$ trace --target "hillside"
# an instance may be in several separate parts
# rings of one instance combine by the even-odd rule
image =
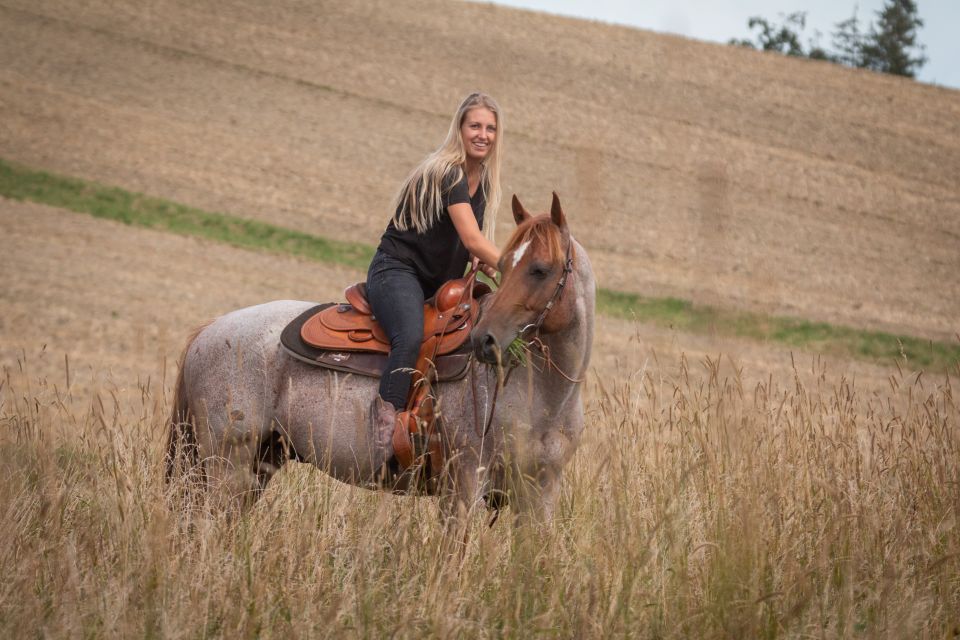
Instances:
[[[0,452],[2,456],[0,637],[210,637],[525,638],[529,637],[868,638],[956,637],[960,626],[960,407],[952,394],[960,345],[960,92],[818,63],[628,29],[454,0],[258,1],[0,0]],[[534,366],[518,368],[500,401],[472,393],[490,420],[456,413],[467,405],[438,388],[453,487],[489,490],[502,450],[510,504],[501,516],[474,500],[458,536],[442,500],[424,500],[347,486],[329,477],[328,447],[349,440],[352,377],[320,375],[300,389],[287,364],[262,391],[233,384],[263,360],[223,338],[238,362],[223,395],[188,379],[202,463],[198,473],[168,475],[166,458],[179,356],[192,329],[230,310],[273,299],[332,300],[364,274],[361,267],[387,220],[389,201],[405,172],[440,141],[459,98],[477,87],[496,95],[506,111],[505,192],[542,211],[556,189],[601,281],[589,367],[582,383],[583,418],[552,393],[526,405],[514,389],[533,384]],[[308,464],[287,464],[249,510],[225,510],[197,481],[229,469],[234,447],[258,447],[256,470],[274,470],[272,451],[303,427],[313,443],[294,452]],[[579,440],[563,471],[552,522],[523,527],[519,516]],[[336,408],[299,419],[292,405],[314,394],[329,394]],[[471,426],[481,442],[479,457],[456,444]],[[203,405],[230,409],[226,425],[203,419]],[[501,243],[514,226],[505,206],[498,227]],[[225,429],[224,447],[209,446],[209,427]],[[538,431],[542,406],[558,428]]]
[[[7,159],[332,237],[374,243],[386,220],[389,199],[404,173],[440,140],[460,96],[477,87],[496,95],[506,111],[505,193],[519,193],[531,208],[546,207],[551,189],[563,195],[576,235],[590,250],[601,286],[947,339],[957,332],[960,302],[960,93],[895,78],[635,30],[485,5],[427,1],[340,3],[175,2],[77,3],[1,0],[0,9],[0,155]],[[501,240],[512,226],[504,209],[499,218]]]

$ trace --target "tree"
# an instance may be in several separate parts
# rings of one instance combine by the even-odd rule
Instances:
[[[815,30],[814,37],[809,42],[810,47],[807,56],[811,59],[829,61],[835,61],[833,55],[828,51],[820,46],[819,42],[822,35],[818,30]]]
[[[864,37],[860,30],[857,15],[857,7],[855,6],[853,15],[849,18],[836,24],[837,31],[833,33],[833,46],[837,53],[833,55],[831,59],[842,64],[853,67],[863,67],[863,53]]]
[[[731,40],[731,44],[753,48],[758,48],[765,51],[775,51],[790,56],[806,56],[800,41],[798,32],[804,30],[806,19],[806,12],[796,12],[786,16],[782,25],[778,25],[758,16],[749,17],[748,26],[751,30],[760,28],[756,46],[751,40],[743,39],[739,40],[735,39]]]
[[[917,42],[917,32],[924,24],[918,13],[916,0],[888,0],[882,9],[877,12],[878,21],[876,25],[871,25],[870,31],[865,39],[861,48],[862,57],[860,66],[877,71],[914,78],[915,74],[927,61],[923,46]]]
[[[800,41],[800,35],[806,24],[806,12],[790,13],[779,26],[757,15],[747,21],[750,29],[759,28],[760,32],[756,37],[757,42],[745,39],[732,39],[730,44],[777,52],[787,55],[835,62],[849,66],[911,77],[928,61],[923,54],[924,47],[917,42],[917,30],[923,26],[923,21],[919,18],[916,0],[886,0],[886,4],[877,13],[878,23],[869,25],[868,33],[861,32],[855,5],[852,17],[837,24],[833,37],[834,53],[819,47],[818,37],[810,42],[809,50],[805,51]]]

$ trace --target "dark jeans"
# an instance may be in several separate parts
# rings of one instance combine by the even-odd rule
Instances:
[[[385,369],[382,375],[379,390],[380,397],[400,410],[404,408],[411,383],[412,373],[421,346],[424,319],[423,310],[425,291],[414,268],[379,250],[374,257],[368,270],[366,290],[368,301],[377,320],[390,340],[390,351]]]

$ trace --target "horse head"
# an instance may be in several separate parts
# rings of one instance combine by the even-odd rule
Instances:
[[[573,243],[558,196],[554,193],[550,213],[534,216],[526,210],[514,194],[512,202],[513,215],[518,226],[505,247],[498,266],[501,273],[501,286],[485,306],[481,318],[470,335],[475,354],[480,361],[490,364],[506,361],[506,350],[518,336],[527,337],[539,331],[546,334],[558,332],[568,326],[573,319],[575,311],[575,299],[569,289],[568,280],[573,272]]]

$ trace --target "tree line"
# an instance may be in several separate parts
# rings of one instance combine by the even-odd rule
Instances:
[[[806,12],[795,12],[782,17],[783,21],[778,24],[759,16],[749,17],[748,26],[752,30],[759,30],[754,39],[731,39],[729,44],[777,52],[785,55],[824,60],[844,65],[914,78],[917,72],[927,61],[924,51],[925,47],[918,42],[917,33],[924,21],[919,17],[916,0],[888,0],[876,13],[876,21],[861,29],[855,5],[852,17],[836,24],[836,29],[832,34],[832,51],[819,45],[819,33],[804,46],[801,35],[806,25]]]

